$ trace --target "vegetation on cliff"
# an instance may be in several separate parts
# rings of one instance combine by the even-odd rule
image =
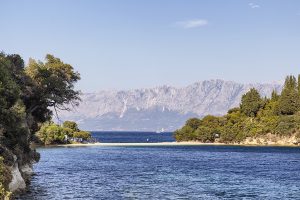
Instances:
[[[270,98],[260,96],[259,92],[253,88],[248,92],[242,96],[240,106],[229,110],[227,114],[223,116],[214,116],[208,115],[201,119],[195,118],[189,119],[183,127],[175,132],[175,137],[177,141],[189,141],[212,142],[239,143],[248,138],[264,137],[268,134],[272,134],[281,137],[289,137],[294,135],[296,139],[295,143],[300,142],[300,74],[297,79],[293,76],[286,77],[285,83],[281,94],[277,94],[274,90]]]
[[[61,60],[51,55],[46,55],[46,61],[42,62],[31,59],[26,67],[23,60],[18,54],[8,55],[0,52],[0,156],[3,157],[4,169],[6,170],[10,167],[14,166],[16,163],[20,166],[31,163],[39,159],[39,154],[30,148],[31,142],[37,138],[35,134],[40,128],[41,124],[51,119],[52,113],[51,106],[54,110],[61,109],[68,109],[63,105],[68,104],[76,105],[79,98],[79,92],[74,90],[74,84],[80,79],[80,75],[74,71],[71,65],[63,63]],[[12,176],[8,173],[4,173],[4,180],[9,180]],[[4,181],[3,187],[8,190],[8,183]]]
[[[10,198],[11,194],[11,193],[7,191],[7,190],[4,186],[4,182],[5,182],[4,178],[5,168],[3,163],[3,159],[4,158],[0,157],[0,199],[1,199],[5,200]]]

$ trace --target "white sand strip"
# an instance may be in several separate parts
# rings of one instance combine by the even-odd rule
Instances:
[[[209,143],[191,142],[161,142],[159,143],[97,143],[79,144],[75,144],[59,145],[57,146],[71,147],[90,146],[128,146],[191,146],[210,145],[227,145],[223,143]]]

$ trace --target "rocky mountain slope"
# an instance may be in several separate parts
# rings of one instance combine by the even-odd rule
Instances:
[[[228,109],[238,106],[242,95],[247,92],[250,88],[255,87],[260,92],[262,96],[269,96],[274,88],[277,92],[281,90],[281,84],[242,84],[230,81],[218,80],[209,80],[207,81],[197,82],[191,85],[180,88],[169,86],[164,86],[146,89],[139,89],[119,91],[101,91],[94,93],[83,93],[81,97],[82,101],[79,107],[73,109],[69,112],[63,110],[59,114],[60,120],[73,120],[80,124],[81,129],[94,130],[107,130],[140,131],[155,131],[159,130],[172,131],[182,126],[187,119],[191,117],[200,117],[207,114],[220,115],[225,114]]]

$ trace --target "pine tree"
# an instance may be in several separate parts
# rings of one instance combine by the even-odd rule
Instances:
[[[278,104],[279,113],[285,115],[291,115],[295,114],[298,110],[299,106],[299,99],[297,82],[295,77],[293,76],[288,76],[285,81],[284,87],[282,91],[281,95],[279,99],[279,106]]]
[[[278,101],[280,96],[278,95],[275,89],[272,91],[271,98],[271,100],[274,101]]]
[[[243,113],[248,116],[251,117],[255,117],[257,114],[259,110],[263,105],[263,101],[259,93],[255,88],[251,88],[250,91],[243,95],[242,98],[240,107],[242,112]]]

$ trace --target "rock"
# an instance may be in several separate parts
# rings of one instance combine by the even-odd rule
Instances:
[[[9,190],[12,192],[14,192],[25,189],[26,188],[26,184],[24,178],[23,178],[19,169],[18,162],[17,163],[17,158],[14,154],[14,160],[15,162],[11,170],[12,179],[10,183],[9,184]]]
[[[33,170],[31,166],[28,164],[25,165],[21,167],[20,168],[22,173],[23,173],[27,175],[32,175],[33,174]]]

